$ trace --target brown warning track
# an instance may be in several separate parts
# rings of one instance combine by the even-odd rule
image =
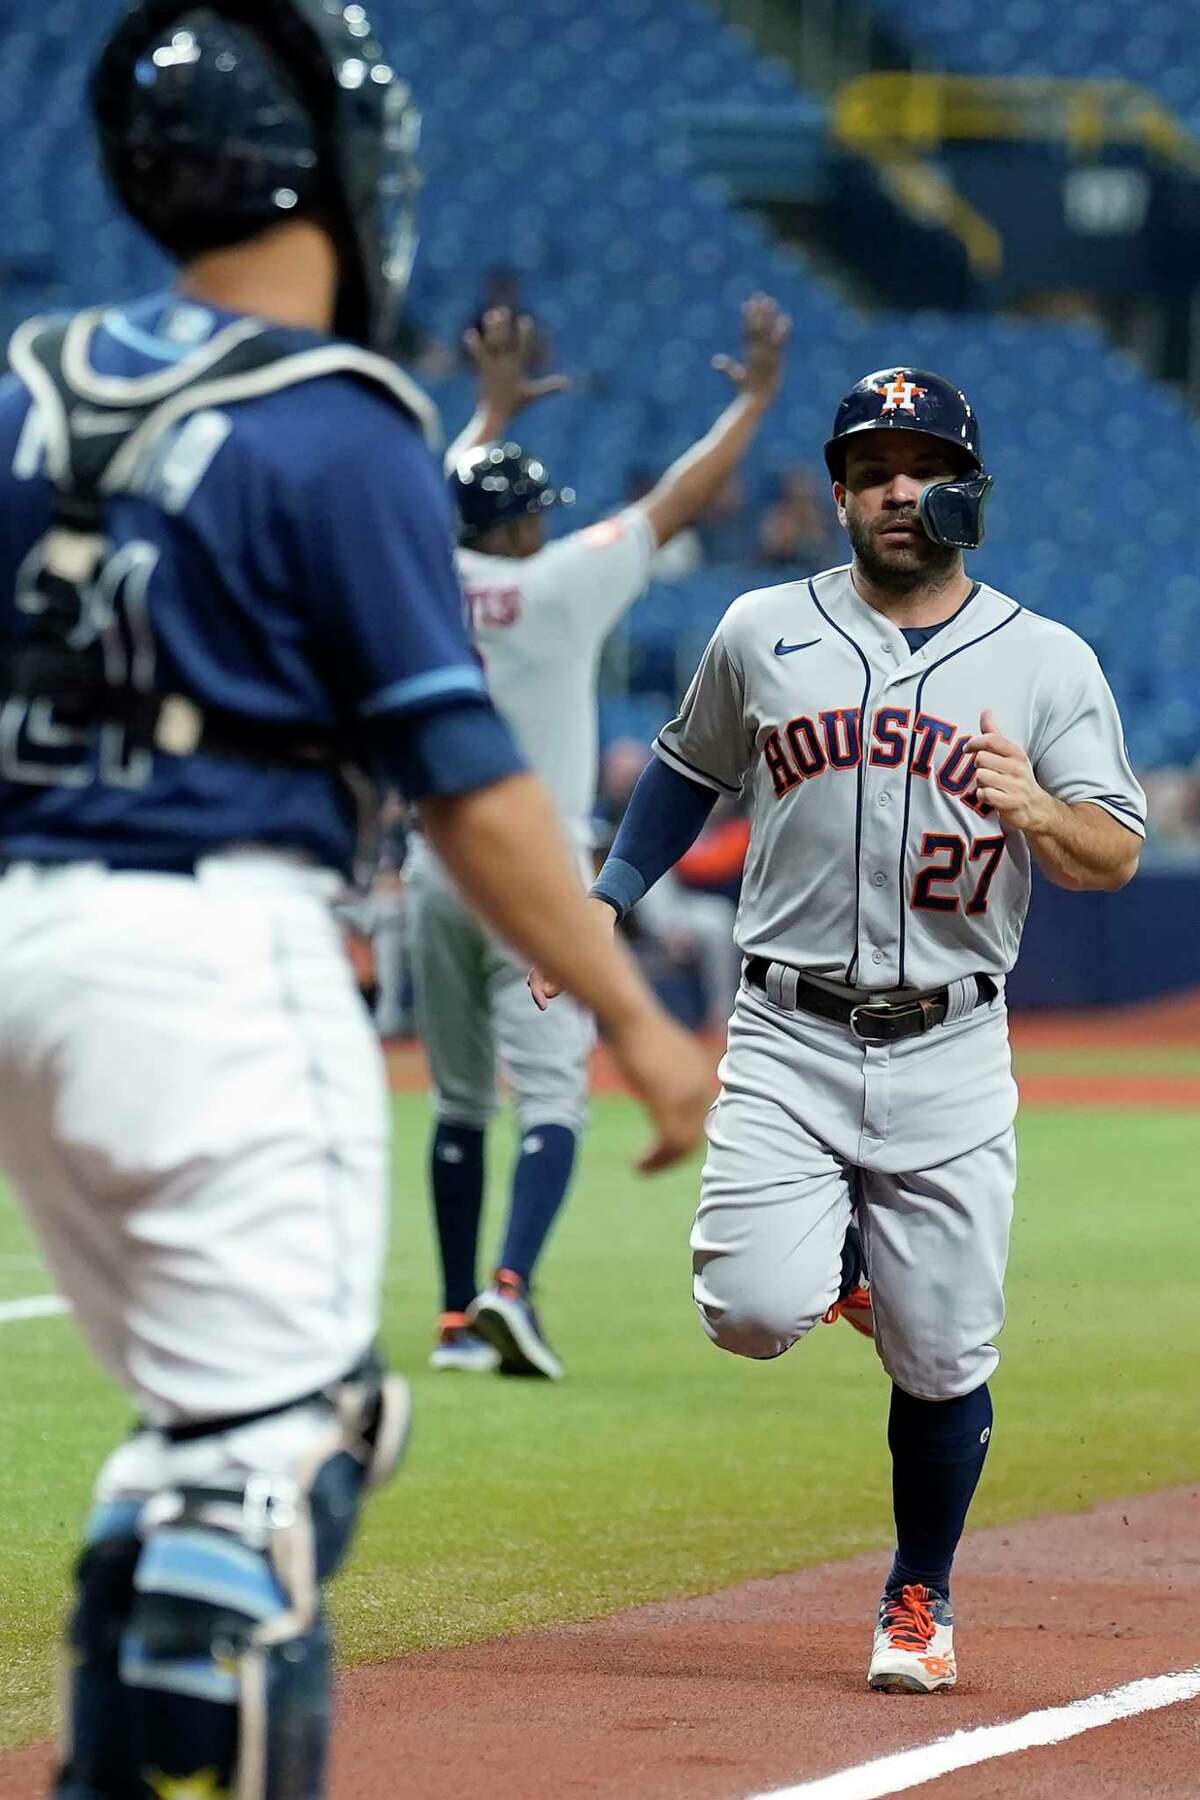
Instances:
[[[1154,1074],[1022,1072],[1022,1054],[1132,1048],[1200,1048],[1200,994],[1190,994],[1135,1007],[1096,1009],[1084,1012],[1030,1013],[1013,1015],[1011,1031],[1023,1107],[1067,1107],[1108,1110],[1115,1108],[1200,1111],[1200,1074]],[[389,1046],[388,1059],[392,1088],[397,1091],[421,1091],[428,1085],[424,1058],[419,1044],[404,1042]],[[592,1082],[597,1091],[621,1091],[621,1082],[602,1046],[595,1054]],[[719,1039],[709,1039],[714,1067],[723,1049]]]
[[[1017,1049],[1096,1048],[1129,1045],[1157,1047],[1200,1045],[1200,992],[1190,992],[1134,1006],[1039,1013],[1034,1011],[1012,1015],[1012,1039]]]
[[[1119,1075],[1106,1073],[1070,1074],[1023,1074],[1017,1071],[1022,1108],[1120,1109],[1160,1111],[1200,1111],[1200,1075]]]
[[[1130,1682],[1200,1664],[1200,1488],[1187,1488],[970,1535],[961,1553],[955,1595],[959,1616],[960,1685],[952,1694],[900,1699],[865,1692],[865,1658],[884,1559],[874,1555],[556,1630],[423,1655],[349,1673],[341,1680],[332,1800],[435,1800],[465,1792],[539,1800],[578,1795],[617,1800],[731,1800],[822,1775],[962,1729],[1007,1720]],[[940,1778],[913,1792],[943,1800],[1139,1800],[1197,1800],[1200,1703],[1097,1729],[1062,1746],[1029,1751]],[[0,1759],[1,1800],[29,1800],[44,1790],[48,1753],[34,1749]]]

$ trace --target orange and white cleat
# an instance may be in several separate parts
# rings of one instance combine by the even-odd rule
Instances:
[[[475,1373],[491,1373],[499,1366],[499,1353],[470,1327],[465,1313],[442,1313],[439,1322],[437,1344],[430,1357],[430,1367],[436,1370]]]
[[[873,1339],[875,1335],[870,1287],[866,1282],[856,1286],[831,1306],[823,1316],[823,1323],[833,1323],[841,1317],[860,1334]]]
[[[880,1605],[868,1675],[869,1689],[893,1693],[926,1693],[953,1688],[957,1675],[953,1638],[954,1615],[949,1598],[923,1585],[906,1585],[897,1592],[884,1592]]]
[[[499,1373],[559,1380],[564,1374],[562,1363],[548,1343],[526,1286],[519,1275],[507,1269],[498,1269],[490,1286],[468,1306],[466,1317],[470,1327],[498,1353]]]

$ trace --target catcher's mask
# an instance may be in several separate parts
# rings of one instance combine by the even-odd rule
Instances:
[[[338,251],[340,274],[335,331],[379,351],[390,348],[415,253],[416,146],[421,124],[407,85],[388,61],[361,6],[334,0],[216,0],[197,6],[174,0],[139,0],[111,37],[93,74],[91,92],[104,167],[124,207],[164,249],[180,260],[242,242],[286,218],[313,217],[331,233]]]

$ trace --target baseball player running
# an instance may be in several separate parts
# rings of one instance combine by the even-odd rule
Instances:
[[[663,729],[593,891],[613,920],[629,909],[691,842],[718,794],[749,788],[753,826],[736,929],[745,971],[732,1018],[692,1239],[695,1297],[705,1331],[720,1348],[754,1359],[776,1358],[852,1296],[893,1384],[889,1424],[897,1547],[879,1609],[868,1679],[872,1689],[922,1693],[953,1686],[956,1676],[950,1565],[988,1448],[1015,1174],[1014,1109],[1004,997],[1029,898],[1031,861],[1069,890],[1118,889],[1135,874],[1144,832],[1144,797],[1128,765],[1114,701],[1093,653],[1077,636],[964,573],[962,552],[981,543],[987,489],[976,416],[962,394],[938,375],[900,367],[867,376],[842,400],[826,454],[837,512],[853,546],[851,565],[741,596],[720,622],[676,718]],[[871,1273],[867,1307],[859,1242]],[[534,972],[535,998],[553,993]]]
[[[778,389],[790,323],[771,299],[760,294],[743,308],[743,359],[714,358],[738,392],[708,433],[677,460],[641,502],[594,526],[546,544],[546,514],[565,494],[551,485],[544,465],[505,438],[513,416],[529,401],[564,385],[561,376],[527,379],[530,324],[497,309],[467,338],[479,371],[480,407],[446,458],[461,518],[459,566],[492,697],[554,798],[560,817],[584,864],[597,781],[596,673],[604,638],[646,585],[654,552],[688,524],[742,459]],[[525,966],[465,906],[434,850],[418,837],[407,867],[416,1012],[432,1070],[436,1119],[430,1150],[430,1178],[443,1278],[443,1309],[432,1365],[442,1369],[491,1370],[558,1379],[563,1370],[530,1300],[533,1271],[568,1189],[586,1116],[593,1019],[583,1007],[569,1003],[542,1019],[530,1003]],[[486,1128],[494,1111],[497,1062],[512,1088],[520,1135],[503,1246],[494,1279],[481,1295],[475,1281],[484,1182]]]
[[[56,1792],[65,1800],[197,1795],[310,1800],[324,1791],[330,1656],[320,1588],[346,1554],[362,1495],[396,1465],[408,1424],[406,1392],[375,1356],[388,1169],[383,1065],[329,912],[355,847],[355,812],[343,766],[357,761],[416,803],[431,843],[492,925],[553,967],[600,1019],[659,1130],[644,1167],[667,1163],[698,1138],[709,1087],[698,1058],[594,924],[550,805],[490,703],[466,630],[443,474],[423,440],[429,404],[371,345],[390,341],[389,315],[407,271],[405,210],[391,207],[409,185],[413,109],[361,12],[311,0],[148,0],[130,12],[105,50],[92,87],[106,164],[125,206],[184,267],[172,294],[19,329],[0,396],[0,1153],[95,1355],[135,1399],[142,1423],[102,1470],[77,1578],[68,1749]]]

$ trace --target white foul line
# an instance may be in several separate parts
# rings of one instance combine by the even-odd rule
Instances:
[[[924,1784],[946,1773],[1030,1748],[1054,1744],[1114,1721],[1200,1697],[1200,1665],[1177,1673],[1144,1679],[1058,1707],[1036,1711],[1005,1723],[955,1732],[950,1736],[808,1782],[755,1795],[751,1800],[880,1800]]]
[[[70,1310],[67,1302],[57,1295],[42,1295],[0,1302],[0,1324],[64,1314]]]

